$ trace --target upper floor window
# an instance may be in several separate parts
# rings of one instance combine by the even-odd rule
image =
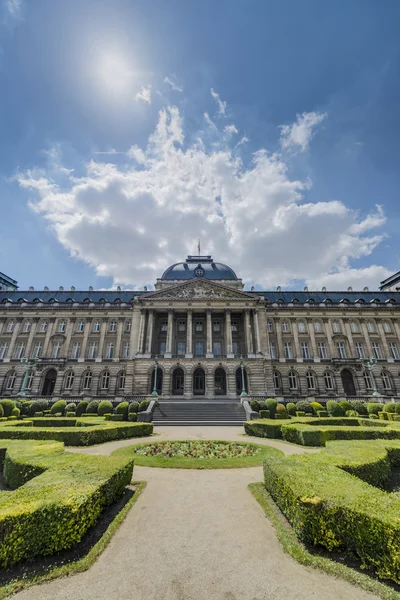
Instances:
[[[51,357],[55,359],[59,358],[60,356],[62,345],[62,343],[60,342],[54,342],[53,345],[52,349],[52,353]]]
[[[182,356],[184,356],[185,352],[185,342],[181,341],[177,342],[177,355]]]
[[[109,322],[109,332],[116,332],[117,328],[117,322],[113,320]]]
[[[386,321],[384,321],[383,324],[383,328],[386,334],[387,333],[391,333],[392,331],[391,325],[390,322]]]
[[[77,322],[77,332],[83,332],[84,330],[85,325],[85,321],[81,320]]]
[[[202,332],[203,330],[203,321],[196,321],[195,326],[195,331],[198,332]]]
[[[375,331],[375,325],[372,321],[368,321],[367,324],[367,329],[369,333],[374,333]]]
[[[213,321],[213,331],[217,333],[221,331],[221,325],[220,321]]]
[[[236,320],[232,320],[231,323],[231,331],[237,332],[238,330],[238,324]]]
[[[363,358],[365,357],[363,345],[362,343],[356,343],[355,346],[358,359],[359,358]]]
[[[161,332],[167,332],[168,330],[168,322],[167,320],[163,320],[162,322],[161,320]]]
[[[285,342],[284,345],[284,350],[285,358],[289,359],[293,359],[293,355],[291,343],[289,342]]]
[[[131,325],[132,325],[131,321],[127,321],[125,324],[125,331],[128,333],[132,332],[131,331]]]
[[[179,320],[178,323],[178,331],[181,332],[185,332],[186,328],[186,322],[183,320]]]
[[[66,328],[66,322],[67,321],[63,320],[59,322],[58,327],[58,332],[63,333],[65,332]]]
[[[287,321],[283,321],[281,325],[281,331],[284,332],[288,332],[289,330],[289,325]]]
[[[314,324],[314,331],[317,333],[321,333],[322,331],[322,325],[320,321],[315,321]]]
[[[359,331],[359,327],[357,322],[355,321],[351,321],[350,325],[352,333],[358,333]]]
[[[310,359],[310,355],[308,343],[301,343],[301,348],[302,358],[307,360]]]
[[[114,355],[114,344],[111,342],[109,342],[106,347],[105,358],[108,359],[112,359]]]
[[[276,344],[274,342],[270,342],[270,353],[271,359],[276,359],[277,357],[276,348]]]
[[[100,332],[100,328],[101,326],[100,321],[94,321],[93,324],[92,331],[97,333]]]
[[[297,324],[298,329],[299,333],[304,333],[306,331],[305,324],[303,321],[299,321]]]
[[[31,323],[29,321],[25,321],[27,322],[24,322],[23,327],[23,332],[26,333],[30,331],[31,327]]]
[[[95,359],[97,354],[97,343],[95,342],[90,342],[88,350],[88,359]]]
[[[270,320],[268,320],[267,323],[267,331],[271,333],[273,332],[273,322]]]
[[[392,356],[393,359],[398,360],[399,360],[400,357],[398,348],[396,343],[390,343],[390,349]]]
[[[47,321],[42,321],[40,324],[39,332],[44,333],[47,331],[48,325]]]
[[[122,358],[127,359],[129,358],[129,352],[130,346],[129,342],[128,342],[123,345],[123,347]]]
[[[7,330],[5,330],[9,333],[12,333],[14,329],[14,323],[15,322],[12,321],[8,322],[7,326]]]
[[[221,356],[222,354],[222,346],[221,342],[213,342],[213,353],[215,357]]]
[[[318,348],[319,358],[323,360],[327,359],[326,344],[322,342],[318,343]]]
[[[6,355],[8,346],[7,342],[2,342],[0,345],[0,360],[4,359]]]
[[[41,357],[42,349],[42,343],[40,342],[36,342],[34,346],[33,352],[32,355],[33,358],[39,358]]]
[[[78,342],[74,342],[72,345],[71,354],[71,358],[76,360],[77,359],[79,358],[80,352],[80,343]]]
[[[374,355],[376,359],[382,359],[382,354],[381,350],[380,345],[379,343],[372,343],[372,347]]]
[[[20,359],[23,358],[24,354],[25,344],[22,342],[21,342],[17,344],[16,349],[14,355],[16,359]]]
[[[339,322],[337,321],[333,321],[332,323],[332,327],[333,333],[340,333],[341,331],[341,327]]]
[[[166,352],[166,343],[165,341],[161,341],[159,344],[159,353],[162,357]]]
[[[337,345],[338,355],[340,359],[346,359],[346,351],[344,342],[338,342]]]

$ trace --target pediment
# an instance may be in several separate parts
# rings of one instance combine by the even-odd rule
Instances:
[[[218,300],[241,301],[257,301],[260,299],[251,294],[233,289],[227,286],[204,280],[196,280],[174,285],[165,289],[149,293],[141,298],[145,300],[149,300],[196,301]]]

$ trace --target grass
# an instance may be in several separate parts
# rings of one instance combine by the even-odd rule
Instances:
[[[131,484],[135,486],[135,492],[117,515],[109,525],[103,535],[84,557],[77,561],[66,564],[60,567],[51,568],[45,573],[29,578],[16,580],[0,588],[0,600],[4,599],[10,595],[37,584],[44,583],[59,578],[79,573],[89,569],[106,548],[114,535],[121,525],[132,507],[136,502],[146,487],[146,482],[136,482]]]
[[[315,568],[324,572],[329,575],[343,579],[385,600],[400,600],[400,593],[394,590],[389,586],[375,579],[352,568],[334,561],[325,557],[316,555],[308,551],[306,547],[300,542],[292,528],[288,523],[266,489],[263,483],[253,483],[248,486],[250,491],[262,508],[266,516],[270,521],[275,529],[277,537],[283,547],[284,552],[288,554],[298,562],[303,565]]]
[[[142,466],[164,468],[199,469],[210,469],[241,468],[262,465],[264,457],[266,454],[271,452],[271,447],[266,445],[242,443],[243,442],[231,442],[242,446],[250,446],[257,449],[258,453],[253,456],[222,458],[202,458],[177,456],[173,457],[153,456],[146,456],[138,454],[134,454],[135,449],[153,445],[151,443],[137,444],[117,449],[111,454],[114,456],[121,456],[130,457],[134,456],[135,466]],[[229,444],[229,442],[217,440],[200,440],[203,442],[216,442]],[[177,440],[173,443],[186,443],[188,440]]]

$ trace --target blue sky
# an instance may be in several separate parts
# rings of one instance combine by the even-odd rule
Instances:
[[[154,282],[166,266],[195,252],[199,236],[203,251],[231,265],[246,282],[262,288],[311,286],[334,289],[376,287],[385,276],[400,269],[399,213],[400,49],[400,4],[395,0],[322,3],[314,0],[201,1],[107,1],[1,0],[0,49],[0,173],[1,231],[0,270],[18,280],[21,287],[109,287],[116,285],[138,288]]]

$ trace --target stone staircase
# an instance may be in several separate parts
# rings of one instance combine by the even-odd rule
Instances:
[[[215,426],[238,426],[242,425],[246,418],[244,409],[238,400],[228,400],[212,399],[199,401],[196,397],[192,399],[160,401],[153,414],[153,422],[155,426],[192,426],[196,425]]]

